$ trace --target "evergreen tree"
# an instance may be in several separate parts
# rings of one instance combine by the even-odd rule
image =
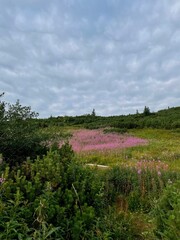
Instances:
[[[146,107],[145,105],[144,109],[143,114],[146,116],[150,115],[150,111],[149,107]]]
[[[92,116],[96,116],[95,109],[93,109],[91,116],[92,114]]]

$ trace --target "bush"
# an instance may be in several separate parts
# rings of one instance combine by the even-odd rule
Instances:
[[[180,181],[177,181],[176,183],[168,185],[160,199],[156,202],[154,211],[153,211],[155,218],[157,227],[155,231],[156,236],[161,239],[168,240],[179,240],[180,238],[180,232],[179,228],[180,224],[180,190],[179,192],[180,186]]]
[[[161,170],[161,175],[159,175],[159,172],[151,167],[146,166],[146,169],[143,169],[143,167],[140,169],[125,167],[120,167],[116,166],[108,171],[106,174],[106,180],[105,189],[107,202],[110,204],[117,201],[119,205],[122,205],[123,209],[127,209],[131,211],[143,210],[145,212],[149,212],[153,206],[153,200],[159,198],[163,190],[167,184],[169,179],[175,181],[179,178],[179,174]]]
[[[25,162],[18,167],[11,170],[8,167],[0,172],[1,177],[0,186],[0,239],[68,239],[86,239],[90,240],[109,239],[141,239],[141,234],[140,230],[136,228],[133,222],[132,215],[110,206],[110,202],[107,202],[107,190],[105,182],[104,173],[99,174],[98,170],[83,166],[76,161],[72,150],[67,142],[60,150],[49,151],[42,159],[38,158],[33,162],[29,160]],[[119,180],[113,184],[122,192],[126,191],[124,186],[121,190],[118,185]],[[120,182],[124,184],[125,179],[122,175]]]
[[[33,118],[37,117],[38,113],[32,112],[30,107],[22,107],[18,100],[15,105],[9,104],[0,101],[0,126],[1,124],[0,133],[0,152],[3,156],[3,159],[7,162],[12,166],[21,163],[26,160],[27,157],[36,158],[37,155],[41,155],[41,156],[47,152],[47,147],[41,143],[46,140],[45,136],[37,134],[37,128],[34,124],[32,120]]]
[[[105,133],[117,133],[122,134],[127,133],[128,130],[125,128],[106,128],[102,131]]]
[[[113,240],[132,240],[130,239],[138,240],[143,239],[141,235],[141,232],[136,228],[135,227],[133,219],[131,214],[130,213],[126,213],[122,211],[118,212],[117,209],[109,208],[107,212],[107,214],[102,217],[101,221],[96,221],[96,233],[92,239],[95,239],[100,240],[98,239],[106,240],[104,239]]]
[[[96,217],[101,215],[104,207],[102,189],[103,191],[103,183],[98,179],[93,171],[80,165],[73,160],[73,153],[68,144],[66,144],[58,151],[51,151],[41,159],[37,158],[33,163],[29,160],[25,162],[19,167],[11,170],[7,167],[5,171],[2,171],[2,177],[0,185],[0,239],[85,239],[86,235],[91,232],[94,226],[94,222]],[[49,238],[44,237],[50,233]],[[35,236],[40,238],[32,238]]]

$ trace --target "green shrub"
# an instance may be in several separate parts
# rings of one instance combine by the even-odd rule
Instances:
[[[79,164],[76,160],[70,145],[67,143],[60,149],[50,151],[42,159],[38,157],[35,161],[28,160],[18,167],[11,169],[7,166],[5,170],[1,170],[0,197],[0,238],[5,239],[98,239],[141,239],[141,231],[134,226],[132,215],[128,213],[127,209],[119,208],[121,203],[128,202],[128,196],[135,191],[138,179],[137,173],[131,170],[116,168],[108,171],[107,175],[104,173],[99,173],[97,169],[92,169]],[[115,208],[110,207],[115,204]],[[134,199],[139,197],[135,196]]]
[[[32,120],[33,118],[37,117],[37,113],[31,111],[31,107],[22,107],[18,100],[15,104],[8,104],[4,102],[0,101],[0,126],[1,124],[0,133],[0,152],[3,156],[3,159],[7,162],[12,166],[20,163],[26,160],[27,157],[36,158],[37,155],[41,155],[41,156],[47,152],[47,147],[42,143],[46,140],[45,136],[37,134],[37,128],[34,124]]]
[[[177,182],[173,184],[169,184],[166,189],[165,189],[163,194],[157,202],[156,202],[154,211],[153,211],[155,218],[157,227],[155,231],[156,236],[160,239],[169,240],[179,240],[180,238],[180,232],[179,228],[180,224],[180,181],[177,181]]]
[[[140,231],[136,228],[135,227],[132,215],[128,213],[121,211],[119,213],[117,209],[109,208],[106,215],[99,221],[97,219],[96,226],[96,235],[91,239],[95,239],[100,240],[98,239],[106,240],[138,240],[143,239],[141,235],[141,231]]]
[[[131,211],[143,210],[145,212],[149,212],[153,206],[153,200],[159,198],[162,192],[169,180],[174,181],[178,179],[179,175],[175,172],[163,171],[161,169],[161,176],[156,169],[140,169],[140,173],[137,168],[123,167],[117,167],[119,166],[113,168],[106,173],[106,179],[105,190],[107,202],[111,203],[116,201],[119,196],[124,196],[127,202],[128,208]]]
[[[73,152],[67,142],[59,151],[51,151],[45,156],[42,159],[38,158],[33,162],[29,160],[25,162],[19,167],[12,170],[8,167],[1,172],[2,178],[0,185],[0,225],[1,239],[28,239],[27,236],[31,237],[35,236],[40,239],[68,239],[84,239],[94,227],[94,220],[103,213],[104,204],[103,195],[103,184],[92,170],[84,167],[74,161]],[[44,238],[51,232],[48,238]]]
[[[106,130],[105,128],[103,132],[106,133],[116,133],[123,134],[127,132],[127,129],[125,128],[106,128]]]

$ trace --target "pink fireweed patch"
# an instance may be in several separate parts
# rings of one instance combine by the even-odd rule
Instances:
[[[147,140],[142,139],[126,135],[121,135],[112,133],[106,134],[104,134],[102,130],[77,130],[79,131],[74,131],[73,135],[69,142],[72,146],[74,151],[79,152],[85,151],[100,150],[102,151],[107,150],[123,148],[131,147],[139,145],[148,144]]]

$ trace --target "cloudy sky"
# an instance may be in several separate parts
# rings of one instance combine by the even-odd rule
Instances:
[[[137,109],[142,112],[146,104],[152,112],[163,108],[180,106],[180,0],[174,0],[52,0],[0,0],[0,92],[5,92],[4,100],[13,103],[19,98],[22,105],[30,106],[43,117],[63,115],[79,115],[89,113],[95,108],[97,115],[115,115],[135,113]]]

